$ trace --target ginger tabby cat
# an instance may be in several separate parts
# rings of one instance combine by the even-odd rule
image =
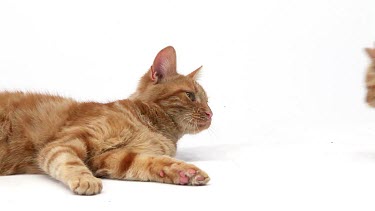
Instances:
[[[375,47],[374,49],[366,48],[366,51],[371,60],[371,63],[367,70],[366,80],[367,92],[366,100],[369,105],[373,107],[375,107]]]
[[[204,185],[210,180],[206,173],[195,166],[173,158],[176,152],[176,143],[185,134],[194,134],[208,128],[211,124],[212,112],[208,106],[206,93],[200,85],[195,80],[200,68],[185,76],[176,73],[176,54],[174,48],[170,46],[160,51],[157,55],[150,69],[141,79],[136,92],[127,99],[104,104],[92,102],[77,102],[72,99],[49,95],[17,92],[0,92],[0,175],[23,174],[47,174],[67,185],[74,193],[82,195],[92,195],[100,193],[102,189],[102,181],[97,177],[125,180],[149,181],[185,185]]]

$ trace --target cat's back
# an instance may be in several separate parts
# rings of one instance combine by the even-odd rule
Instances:
[[[42,141],[41,139],[45,138],[55,132],[68,117],[70,109],[77,104],[76,102],[71,99],[58,96],[43,94],[17,92],[0,92],[0,124],[4,130],[8,127],[10,127],[11,131],[2,131],[0,129],[0,132],[12,132],[11,136],[27,137],[32,141]]]
[[[0,107],[1,111],[12,109],[14,109],[13,112],[17,109],[29,108],[37,108],[37,106],[44,105],[48,104],[48,103],[56,105],[56,103],[65,103],[69,102],[71,103],[76,102],[69,98],[66,98],[55,95],[44,94],[34,93],[17,92],[13,92],[3,91],[5,92],[0,92]]]

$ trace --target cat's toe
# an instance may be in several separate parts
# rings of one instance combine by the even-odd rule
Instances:
[[[73,192],[80,195],[94,195],[100,193],[102,189],[102,184],[101,180],[95,177],[86,175],[84,176],[80,176],[70,180],[68,185]]]
[[[204,172],[203,171],[201,172],[197,172],[197,174],[193,177],[192,177],[191,181],[191,185],[203,185],[207,184],[210,180],[209,176]]]

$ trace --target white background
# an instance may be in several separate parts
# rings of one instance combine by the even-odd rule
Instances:
[[[62,185],[44,176],[9,176],[0,178],[0,203],[3,209],[23,209],[34,207],[43,210],[81,207],[86,209],[185,210],[202,209],[270,210],[375,210],[375,109],[370,109],[364,102],[365,93],[364,76],[369,61],[362,48],[373,46],[375,39],[375,0],[325,0],[305,1],[297,0],[281,1],[275,0],[253,1],[84,1],[76,0],[54,1],[0,0],[0,89],[56,93],[79,100],[105,102],[126,98],[135,90],[139,78],[148,70],[157,52],[168,45],[173,45],[177,52],[179,73],[186,74],[203,65],[201,83],[209,94],[214,117],[212,128],[198,135],[184,137],[180,142],[178,157],[199,166],[211,175],[210,185],[202,187],[188,187],[149,183],[127,182],[105,180],[103,194],[92,197],[81,197],[73,195]]]

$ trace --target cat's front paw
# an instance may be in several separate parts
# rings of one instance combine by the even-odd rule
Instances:
[[[83,174],[83,175],[76,176],[69,180],[68,183],[69,188],[75,193],[81,195],[94,195],[100,193],[102,189],[102,184],[101,180],[91,175],[87,174]]]
[[[184,185],[204,185],[208,183],[210,179],[208,175],[204,171],[195,169],[191,168],[193,169],[190,169],[179,171],[179,176],[180,176],[179,180],[179,184]]]
[[[190,164],[184,163],[175,163],[170,166],[165,167],[159,172],[159,176],[163,178],[171,179],[174,184],[185,185],[192,185],[194,186],[199,185],[204,185],[208,183],[210,179],[207,173],[206,173],[195,166]]]

